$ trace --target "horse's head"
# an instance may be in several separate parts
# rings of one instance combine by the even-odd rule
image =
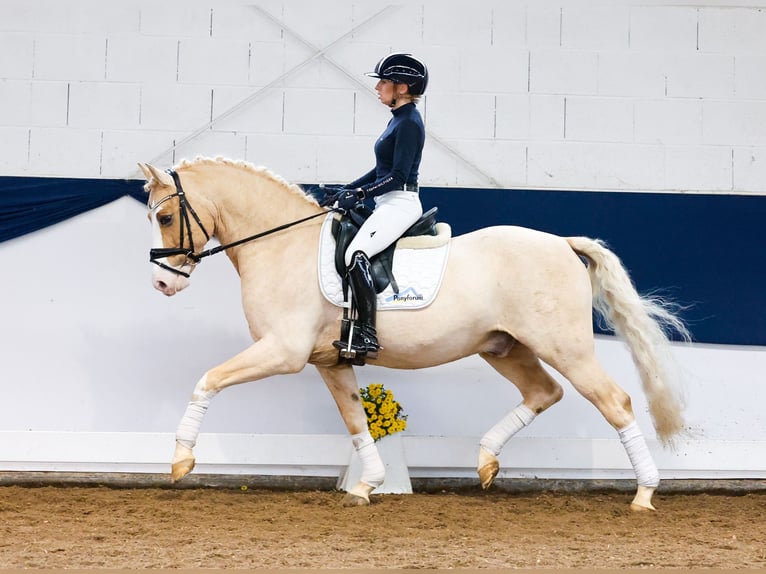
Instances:
[[[138,163],[147,180],[145,187],[149,194],[148,203],[149,211],[148,216],[152,226],[153,239],[150,254],[150,261],[155,264],[152,278],[154,287],[166,295],[171,296],[187,287],[190,282],[189,278],[198,261],[196,254],[209,240],[210,220],[205,224],[208,214],[197,212],[191,205],[177,173],[173,171],[161,171],[151,165]]]

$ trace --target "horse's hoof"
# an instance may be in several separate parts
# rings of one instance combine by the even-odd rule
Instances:
[[[637,512],[656,511],[656,508],[652,504],[651,500],[655,489],[654,487],[648,487],[639,485],[635,496],[630,506],[631,510]]]
[[[484,465],[478,469],[478,473],[481,483],[482,489],[487,490],[492,484],[499,471],[499,462],[495,460]]]
[[[175,462],[172,464],[171,481],[175,483],[184,477],[191,472],[195,465],[195,458],[190,458]]]
[[[366,506],[370,504],[369,499],[364,498],[364,497],[349,493],[346,493],[342,501],[342,505],[345,507]]]

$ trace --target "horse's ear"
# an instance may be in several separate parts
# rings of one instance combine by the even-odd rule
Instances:
[[[138,165],[148,182],[152,179],[163,185],[172,187],[174,184],[172,177],[164,171],[159,170],[150,164],[144,164],[139,162]]]
[[[139,162],[137,164],[144,176],[147,181],[151,179],[152,175],[150,170],[149,169],[146,164]]]

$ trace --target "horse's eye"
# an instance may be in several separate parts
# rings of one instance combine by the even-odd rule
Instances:
[[[173,219],[172,215],[164,214],[160,214],[162,215],[158,215],[157,219],[158,223],[162,226],[168,226],[172,223]]]

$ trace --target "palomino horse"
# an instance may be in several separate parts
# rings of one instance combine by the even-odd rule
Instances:
[[[554,368],[599,410],[617,431],[637,476],[638,487],[631,509],[653,509],[651,499],[660,477],[632,411],[630,398],[602,368],[594,355],[593,308],[625,339],[641,377],[658,437],[667,444],[683,427],[680,396],[663,366],[669,347],[665,331],[670,326],[688,338],[684,325],[659,300],[640,297],[618,258],[598,241],[583,237],[563,237],[519,227],[490,227],[453,238],[439,295],[431,305],[415,310],[394,310],[378,313],[381,354],[370,363],[392,368],[415,369],[443,364],[477,353],[521,391],[523,401],[487,432],[479,444],[478,471],[482,486],[489,487],[497,474],[499,449],[518,431],[562,397],[563,389],[543,368],[541,360]],[[195,461],[192,450],[211,398],[228,386],[280,374],[296,373],[313,363],[332,394],[362,461],[361,481],[346,494],[346,503],[367,505],[370,493],[383,482],[385,470],[368,430],[352,365],[340,363],[332,341],[338,337],[342,309],[326,300],[320,291],[317,269],[319,234],[326,211],[304,192],[264,168],[221,158],[196,158],[167,172],[139,163],[147,179],[149,214],[154,236],[154,287],[170,297],[189,285],[189,276],[201,257],[224,249],[240,276],[243,305],[254,345],[205,373],[197,383],[177,431],[171,478],[178,481],[193,469]],[[213,235],[222,243],[217,249],[197,252]]]

